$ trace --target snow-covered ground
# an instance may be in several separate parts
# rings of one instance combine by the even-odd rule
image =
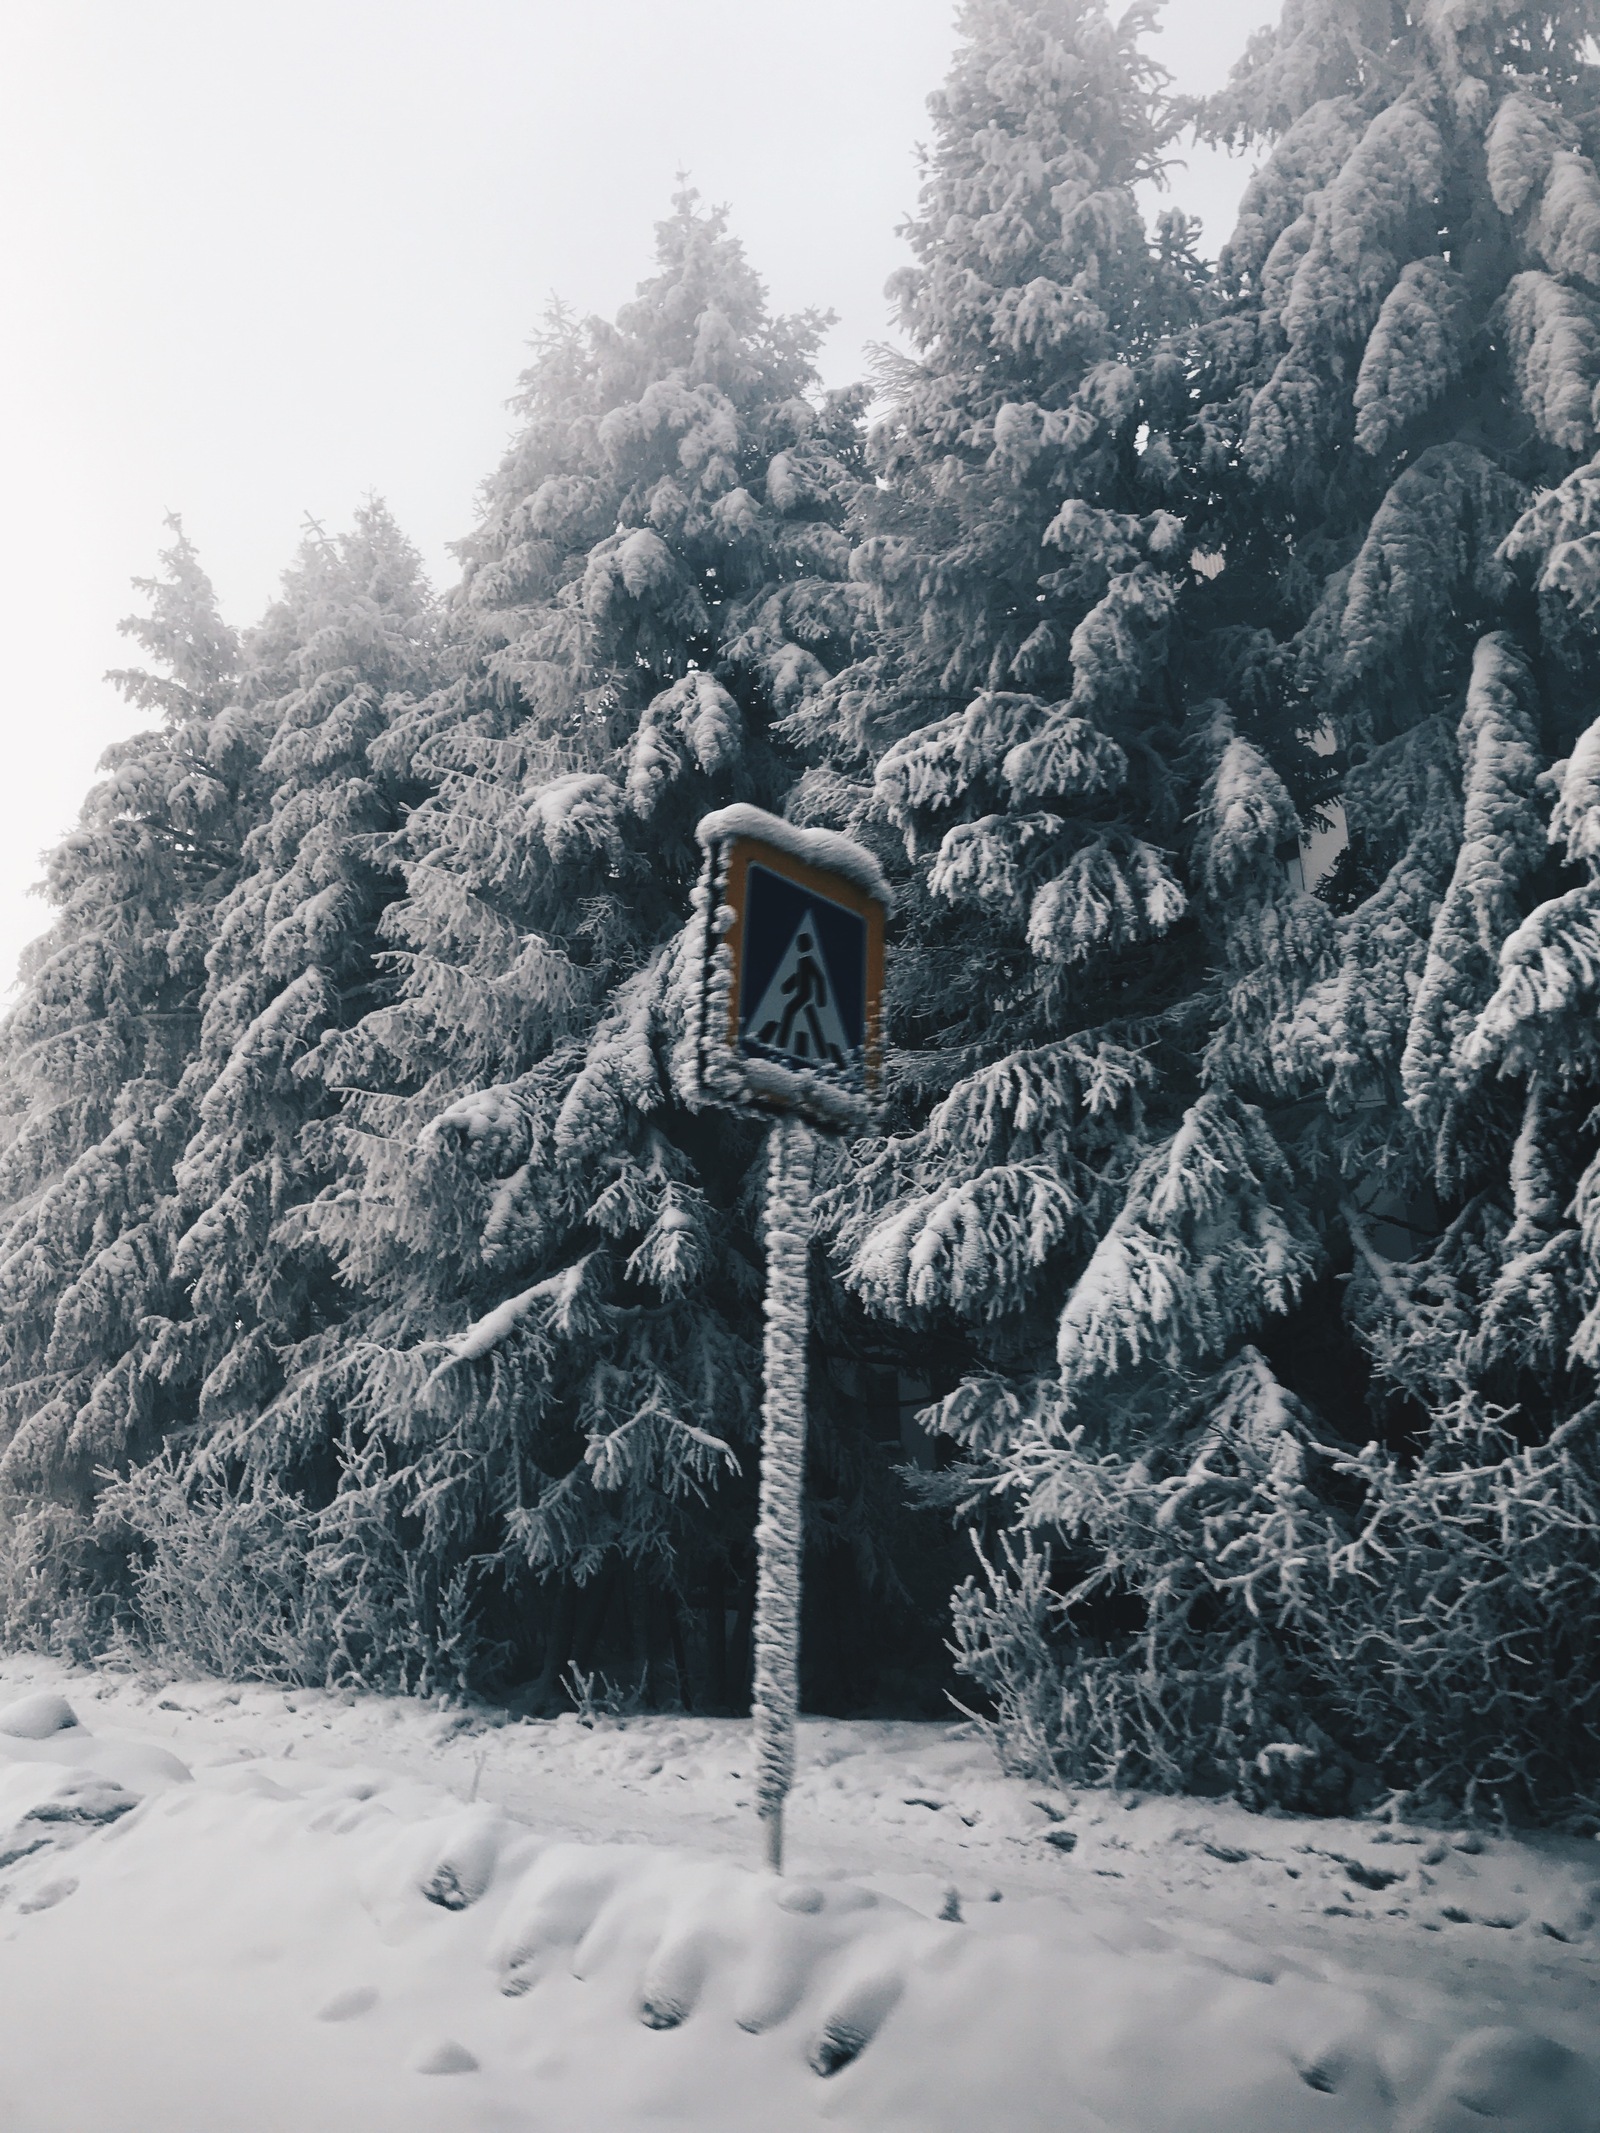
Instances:
[[[748,1730],[695,1718],[530,1722],[391,1699],[139,1679],[15,1658],[0,1664],[0,2126],[8,2133],[615,2133],[631,2127],[739,2133],[834,2125],[887,2133],[1487,2133],[1595,2133],[1600,2127],[1600,1844],[1255,1816],[1218,1803],[1057,1793],[1005,1779],[970,1726],[805,1722],[784,1882],[756,1873]]]

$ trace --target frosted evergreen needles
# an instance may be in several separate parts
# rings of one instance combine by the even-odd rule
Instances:
[[[1588,1818],[1600,1813],[1600,458],[1600,93],[1592,2],[1290,0],[1217,95],[1188,113],[1170,101],[1151,15],[1080,0],[966,0],[892,294],[903,341],[857,392],[819,386],[820,316],[776,317],[726,218],[683,191],[658,228],[656,268],[613,319],[547,318],[454,585],[436,594],[381,505],[308,538],[259,626],[233,630],[179,527],[130,627],[145,664],[119,678],[151,729],[116,749],[47,874],[54,915],[0,1040],[0,1616],[8,1638],[89,1653],[125,1637],[220,1673],[437,1691],[520,1684],[532,1708],[776,1704],[925,1712],[974,1695],[1014,1770],[1318,1810]],[[733,1010],[723,905],[695,832],[708,816],[737,839],[759,815],[796,866],[858,852],[857,891],[895,898],[883,1031],[852,1021],[813,906],[793,905],[733,1109],[708,1085],[707,1022]],[[810,1124],[853,1131],[816,1158],[808,1345],[763,1307],[769,1121],[800,1058]],[[1256,156],[1231,241],[1205,261],[1177,162],[1187,122]],[[806,1464],[760,1501],[761,1359],[770,1341],[783,1431],[806,1380]],[[803,1571],[803,1668],[757,1590],[757,1523]],[[776,1210],[800,1175],[778,1134]],[[775,1254],[800,1279],[802,1224]],[[864,1115],[875,1044],[891,1065]]]

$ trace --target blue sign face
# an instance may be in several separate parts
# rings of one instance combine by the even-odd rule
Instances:
[[[771,1059],[785,1066],[842,1074],[860,1071],[866,1039],[868,933],[864,916],[753,861],[748,867],[739,988],[739,1047],[748,1056]]]

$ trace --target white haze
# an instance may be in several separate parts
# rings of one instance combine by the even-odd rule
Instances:
[[[70,826],[102,749],[135,721],[101,676],[136,656],[114,625],[135,604],[128,579],[154,570],[166,511],[179,511],[235,623],[261,612],[309,517],[339,527],[365,494],[383,495],[441,583],[509,428],[505,405],[546,300],[611,313],[649,268],[652,228],[684,170],[706,199],[725,203],[778,308],[829,307],[840,315],[823,354],[829,383],[859,375],[865,345],[888,331],[882,283],[906,255],[894,231],[917,199],[916,144],[955,41],[950,0],[589,0],[276,0],[258,8],[221,0],[57,0],[0,14],[0,613],[8,774],[0,790],[0,986],[48,914],[29,894],[42,852]],[[1214,87],[1273,0],[1171,0],[1161,54],[1185,89]],[[1198,153],[1173,189],[1220,243],[1248,166]]]

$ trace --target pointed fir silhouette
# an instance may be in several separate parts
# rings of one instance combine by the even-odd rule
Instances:
[[[872,1308],[913,1327],[959,1312],[971,1324],[967,1368],[930,1414],[964,1460],[934,1490],[997,1544],[958,1600],[961,1663],[995,1696],[1019,1763],[1258,1796],[1342,1798],[1352,1767],[1380,1762],[1394,1782],[1569,1796],[1593,1760],[1597,1684],[1571,1625],[1600,1609],[1598,1491],[1580,1272],[1592,1150],[1576,1050],[1523,1098],[1513,1028],[1586,967],[1543,833],[1560,763],[1586,722],[1592,442],[1590,72],[1582,7],[1409,18],[1383,0],[1286,10],[1205,114],[1212,132],[1276,144],[1244,195],[1239,229],[1207,287],[1169,239],[1094,282],[1119,361],[1012,377],[1000,251],[1026,181],[1002,194],[1008,153],[1037,174],[1062,113],[1057,53],[1073,48],[1095,112],[1143,110],[1145,168],[1162,138],[1148,78],[1093,8],[970,7],[914,239],[921,370],[904,372],[891,511],[985,432],[918,431],[937,377],[940,404],[980,409],[1001,375],[1024,416],[996,410],[993,446],[958,488],[962,540],[912,562],[911,519],[879,556],[943,618],[963,617],[966,662],[928,663],[938,624],[877,602],[880,639],[834,745],[872,758],[877,807],[914,855],[936,845],[902,902],[912,924],[890,1036],[908,1048],[903,1128],[836,1197],[844,1277]],[[1220,1411],[1253,1409],[1252,1440],[1297,1493],[1286,1523],[1276,1498],[1197,1549],[1178,1505],[1230,1496],[1209,1447]],[[1022,469],[1048,465],[1054,509],[1013,573],[959,593],[974,519],[1016,532]],[[1303,835],[1325,802],[1346,844],[1319,895],[1301,887]],[[1463,1569],[1423,1540],[1430,1518],[1463,1530],[1476,1643],[1450,1627]],[[921,1036],[920,998],[971,1001],[948,1048]],[[1540,1648],[1549,1664],[1512,1687],[1508,1651]],[[1380,1686],[1358,1656],[1376,1635],[1393,1655]],[[1582,1506],[1563,1559],[1558,1504]],[[1073,147],[1115,138],[1080,116]]]
[[[406,890],[382,921],[398,959],[398,989],[329,1047],[329,1073],[350,1092],[335,1133],[347,1185],[312,1208],[307,1226],[368,1302],[362,1335],[312,1359],[279,1398],[286,1429],[311,1435],[341,1414],[363,1445],[350,1485],[444,1586],[470,1562],[551,1694],[569,1655],[625,1610],[652,1679],[725,1699],[724,1600],[747,1609],[759,1376],[759,1133],[692,1118],[673,1075],[690,977],[680,933],[698,861],[693,824],[712,803],[778,803],[802,767],[779,729],[852,654],[863,612],[840,522],[861,483],[855,397],[822,394],[811,363],[822,321],[776,318],[724,219],[684,191],[658,232],[659,271],[612,323],[552,316],[523,386],[520,434],[490,484],[445,626],[454,674],[373,745],[373,759],[429,781],[398,846]],[[817,1458],[840,1495],[862,1495],[860,1448],[839,1459],[821,1430]],[[840,1522],[881,1556],[871,1522],[855,1508]]]
[[[81,1574],[75,1605],[93,1616],[112,1603],[86,1522],[98,1468],[149,1455],[185,1410],[173,1383],[183,1372],[182,1342],[169,1320],[174,1174],[193,1117],[184,1079],[197,1047],[206,955],[218,903],[238,877],[255,802],[262,727],[235,702],[239,647],[178,519],[158,578],[137,583],[149,609],[121,625],[154,663],[111,676],[125,698],[160,722],[109,749],[76,827],[46,860],[45,892],[56,917],[24,958],[22,992],[0,1039],[10,1129],[0,1167],[0,1290],[6,1298],[0,1380],[5,1442],[0,1482],[13,1506],[8,1553],[26,1630],[45,1633]]]
[[[115,1608],[215,1665],[432,1683],[485,1679],[495,1636],[548,1675],[609,1632],[654,1678],[730,1691],[725,1619],[747,1594],[759,1267],[755,1130],[696,1117],[679,1086],[696,816],[737,797],[861,837],[897,876],[886,1130],[825,1177],[832,1276],[814,1281],[811,1622],[834,1616],[835,1695],[863,1694],[898,1579],[931,1616],[949,1557],[910,1517],[861,1398],[926,1388],[919,1491],[976,1533],[984,1561],[956,1595],[955,1642],[1015,1765],[1333,1807],[1379,1781],[1424,1802],[1556,1810],[1591,1790],[1600,1730],[1600,1157],[1595,1134],[1596,630],[1600,614],[1600,143],[1588,4],[1405,9],[1388,0],[1293,0],[1198,119],[1212,136],[1268,147],[1214,273],[1182,217],[1138,213],[1179,125],[1137,9],[1114,24],[1097,0],[969,0],[894,298],[913,353],[880,358],[877,424],[862,452],[859,399],[816,389],[816,320],[776,321],[724,222],[684,194],[661,229],[659,271],[614,323],[551,316],[456,590],[431,618],[389,534],[312,545],[278,618],[237,648],[180,537],[141,630],[158,672],[124,682],[164,723],[119,752],[50,870],[59,914],[5,1033],[5,1608],[14,1634],[59,1635]]]

